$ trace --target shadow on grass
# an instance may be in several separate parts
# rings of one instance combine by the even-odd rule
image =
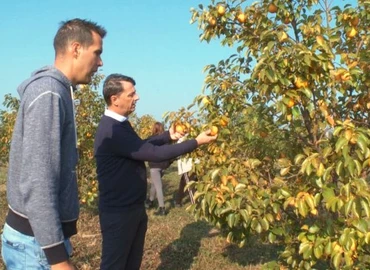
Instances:
[[[285,247],[274,244],[266,243],[262,243],[258,237],[251,237],[244,247],[240,248],[234,244],[229,245],[224,249],[223,255],[228,257],[230,261],[237,263],[242,266],[247,266],[264,264],[278,259],[279,253],[283,251]]]
[[[194,222],[185,226],[181,231],[180,238],[176,240],[171,243],[165,248],[160,252],[161,263],[157,269],[158,270],[171,270],[175,269],[180,270],[190,269],[194,259],[198,254],[201,243],[201,239],[205,237],[210,237],[214,236],[209,233],[212,228],[209,224],[205,222],[200,221],[198,222]]]
[[[176,269],[180,270],[191,269],[195,259],[198,255],[202,239],[213,237],[217,235],[220,236],[224,234],[214,229],[211,225],[204,221],[190,223],[182,229],[179,240],[178,238],[160,252],[161,263],[157,269],[158,270],[171,270]],[[240,248],[234,244],[226,244],[223,248],[222,256],[227,257],[231,262],[243,267],[248,267],[262,265],[269,262],[277,260],[279,253],[285,249],[281,246],[267,243],[263,243],[256,237],[251,237],[250,241],[242,248]]]

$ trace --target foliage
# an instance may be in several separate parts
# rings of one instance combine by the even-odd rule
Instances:
[[[77,100],[76,111],[76,116],[77,136],[78,140],[77,144],[78,148],[79,158],[77,169],[78,180],[79,184],[80,202],[83,204],[93,205],[95,203],[98,196],[98,186],[95,161],[94,156],[94,136],[101,117],[103,115],[105,107],[105,102],[98,92],[99,84],[105,76],[98,74],[93,77],[92,82],[88,85],[84,85],[79,87],[78,91],[75,92],[75,100]]]
[[[252,246],[239,249],[236,245],[227,243],[223,239],[222,234],[204,221],[195,222],[193,217],[185,211],[185,206],[180,208],[174,208],[170,205],[174,194],[177,190],[179,178],[176,165],[166,170],[163,179],[165,205],[169,212],[168,216],[155,216],[156,209],[148,210],[148,226],[141,269],[150,270],[168,270],[181,269],[204,270],[246,270],[256,270],[261,269],[261,263],[267,262],[276,258],[276,252],[280,247],[260,243],[257,238]],[[73,249],[72,261],[77,269],[90,270],[100,269],[101,249],[101,235],[98,212],[90,209],[83,205],[80,212],[80,216],[77,225],[78,234],[71,238]],[[5,181],[1,172],[7,168],[0,168],[0,209],[7,209],[6,193],[1,184]],[[7,211],[0,211],[0,225],[4,224]],[[186,196],[182,202],[188,204],[190,200]],[[0,269],[6,269],[0,258]]]
[[[192,22],[198,22],[202,40],[209,42],[213,39],[220,40],[221,44],[229,46],[236,53],[216,64],[206,66],[205,92],[194,100],[200,106],[205,123],[195,131],[210,125],[218,125],[220,129],[218,141],[204,149],[202,157],[197,150],[189,156],[201,159],[195,169],[202,181],[191,184],[197,186],[195,197],[197,204],[189,208],[197,218],[203,218],[229,232],[227,239],[244,245],[252,235],[258,235],[261,239],[281,243],[286,246],[275,266],[299,269],[310,269],[316,267],[343,269],[361,269],[368,268],[370,234],[369,230],[370,202],[368,175],[370,159],[370,137],[368,111],[370,104],[370,95],[368,91],[370,81],[369,34],[370,2],[360,0],[357,6],[333,6],[327,1],[260,1],[250,4],[242,0],[211,2],[206,8],[202,5],[192,11]],[[185,112],[179,112],[168,119],[181,118]]]
[[[14,124],[17,113],[19,106],[19,101],[17,98],[13,97],[9,94],[5,95],[3,104],[7,110],[0,110],[0,150],[2,154],[0,156],[0,164],[7,165],[8,161],[9,152],[11,139],[11,135],[13,132]]]
[[[135,131],[136,131],[140,138],[145,139],[151,136],[152,134],[152,128],[154,124],[157,121],[151,115],[147,114],[140,117],[138,117],[136,113],[132,113],[129,117],[129,120]]]

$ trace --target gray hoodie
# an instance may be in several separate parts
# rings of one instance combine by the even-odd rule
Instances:
[[[78,193],[76,176],[77,148],[73,101],[71,97],[71,83],[60,71],[53,67],[45,67],[33,73],[31,77],[19,86],[18,91],[21,98],[21,103],[15,125],[11,144],[7,188],[8,203],[10,210],[6,222],[12,227],[20,232],[35,236],[45,253],[49,263],[53,264],[69,259],[63,241],[68,237],[76,233],[76,223],[79,213]],[[27,229],[27,224],[31,230]]]

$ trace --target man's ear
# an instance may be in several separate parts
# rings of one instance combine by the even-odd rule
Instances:
[[[77,59],[79,57],[81,50],[81,44],[75,41],[73,43],[72,41],[70,48],[71,52],[73,55],[73,57]]]
[[[118,98],[117,95],[112,95],[110,98],[112,106],[113,105],[115,105],[115,101],[116,102]]]

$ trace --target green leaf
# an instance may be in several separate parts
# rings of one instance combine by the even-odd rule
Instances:
[[[249,223],[250,221],[250,217],[247,210],[243,209],[242,209],[240,210],[239,211],[239,212],[243,218],[244,220],[245,221]]]
[[[305,196],[304,199],[306,203],[310,208],[311,210],[315,209],[315,202],[313,196]]]
[[[286,231],[282,228],[274,228],[270,231],[273,233],[278,236],[282,236],[285,232]],[[369,234],[369,242],[370,240],[370,232]]]
[[[312,93],[310,89],[306,88],[302,88],[300,89],[299,90],[299,91],[306,95],[307,98],[310,99],[311,99],[312,95]]]
[[[342,175],[343,170],[344,166],[343,162],[341,161],[339,161],[336,166],[336,170],[335,170],[337,175],[339,176]]]
[[[367,233],[369,228],[368,229],[368,224],[366,220],[362,219],[358,220],[354,220],[352,223],[357,229],[363,233]]]
[[[355,175],[359,176],[360,175],[362,170],[362,166],[360,162],[358,160],[354,160],[355,166],[356,166],[357,174]]]
[[[244,191],[246,189],[246,185],[242,183],[238,183],[235,188],[235,192],[237,192]]]
[[[262,228],[264,231],[268,231],[269,229],[269,222],[265,219],[267,218],[263,218],[259,220],[260,224],[261,224]]]
[[[326,181],[326,182],[331,180],[331,173],[333,169],[333,166],[331,166],[327,168],[324,173],[322,177],[323,180]],[[321,185],[320,187],[322,187]]]
[[[280,191],[282,195],[286,198],[291,197],[291,195],[289,191],[284,188],[281,188]],[[277,204],[276,204],[275,203],[274,208],[275,210],[275,204],[278,209],[280,209],[280,206]],[[277,211],[273,211],[276,213],[277,213]]]
[[[350,194],[351,186],[348,182],[348,184],[343,185],[340,191],[341,191],[341,195],[342,194],[347,198],[349,198]]]
[[[222,215],[229,212],[233,210],[231,207],[228,207],[224,209],[220,212],[220,215]]]
[[[346,266],[349,267],[353,266],[353,263],[352,254],[349,254],[347,251],[344,255]]]
[[[348,142],[346,138],[344,137],[340,137],[336,143],[335,148],[335,152],[337,153],[341,150],[344,145],[348,145]]]
[[[274,233],[270,232],[268,236],[268,239],[270,243],[274,243],[276,239],[276,235]]]
[[[323,192],[322,194],[325,200],[328,201],[334,197],[335,197],[335,194],[333,189],[329,188],[325,188],[324,187]]]
[[[324,252],[326,256],[327,254],[327,256],[331,255],[332,251],[332,242],[329,240],[326,245],[325,248]]]
[[[295,106],[295,107],[292,108],[292,113],[295,120],[297,118],[300,117],[301,113],[299,108]]]
[[[282,168],[280,171],[280,175],[283,176],[289,173],[290,169],[290,167],[286,167],[288,168]]]
[[[349,239],[349,234],[347,233],[343,233],[339,238],[339,243],[341,246],[345,246]]]
[[[367,144],[365,140],[360,136],[358,136],[357,143],[357,144],[360,148],[363,154],[366,153],[367,148]]]
[[[349,201],[344,204],[344,213],[347,218],[350,214],[350,210],[351,211],[353,203],[353,199],[350,199]]]
[[[205,192],[202,192],[196,191],[194,195],[194,201],[195,201],[201,196],[205,194]]]
[[[206,211],[207,203],[205,198],[203,198],[201,202],[201,207],[203,211],[204,214]]]
[[[229,214],[227,218],[228,224],[229,227],[232,228],[234,227],[235,218],[235,214],[233,213],[231,214]]]
[[[341,253],[338,253],[336,254],[332,257],[332,261],[335,268],[337,269],[341,268],[338,266],[340,266],[342,258],[341,260]]]
[[[370,217],[370,209],[368,201],[363,199],[364,198],[361,198],[361,202],[360,202],[362,207],[364,211],[366,216],[369,217]]]
[[[320,259],[322,257],[323,253],[323,249],[322,245],[318,246],[313,249],[314,256],[318,259]]]
[[[333,136],[338,136],[338,134],[345,128],[342,126],[339,126],[335,127],[333,134]]]
[[[311,174],[312,170],[312,163],[309,163],[307,167],[306,168],[306,174],[309,175]]]
[[[226,240],[228,241],[226,242],[232,243],[233,241],[233,233],[234,232],[230,231],[227,236]]]
[[[327,158],[332,152],[332,150],[331,146],[327,146],[323,151],[323,158]]]
[[[314,234],[315,233],[319,231],[320,231],[320,227],[319,227],[315,224],[309,228],[309,232]]]
[[[357,200],[356,199],[352,205],[352,213],[358,218],[360,218],[361,214],[361,205],[359,201]]]
[[[303,258],[306,260],[310,258],[312,254],[312,247],[310,244],[307,249],[307,251],[306,249],[304,253],[303,251]]]
[[[305,200],[298,200],[297,205],[298,210],[300,214],[304,217],[306,217],[308,212],[308,209],[304,201]]]
[[[298,154],[298,156],[297,154],[294,160],[294,164],[298,165],[301,161],[301,160],[305,158],[306,156],[302,154]]]
[[[365,242],[366,244],[370,244],[370,232],[367,232],[365,236]]]
[[[270,82],[274,83],[276,80],[276,75],[273,70],[272,70],[269,68],[267,68],[266,72],[267,78],[268,78]]]
[[[216,182],[214,181],[219,180],[219,173],[220,169],[219,168],[215,170],[211,173],[211,178],[213,182]]]

